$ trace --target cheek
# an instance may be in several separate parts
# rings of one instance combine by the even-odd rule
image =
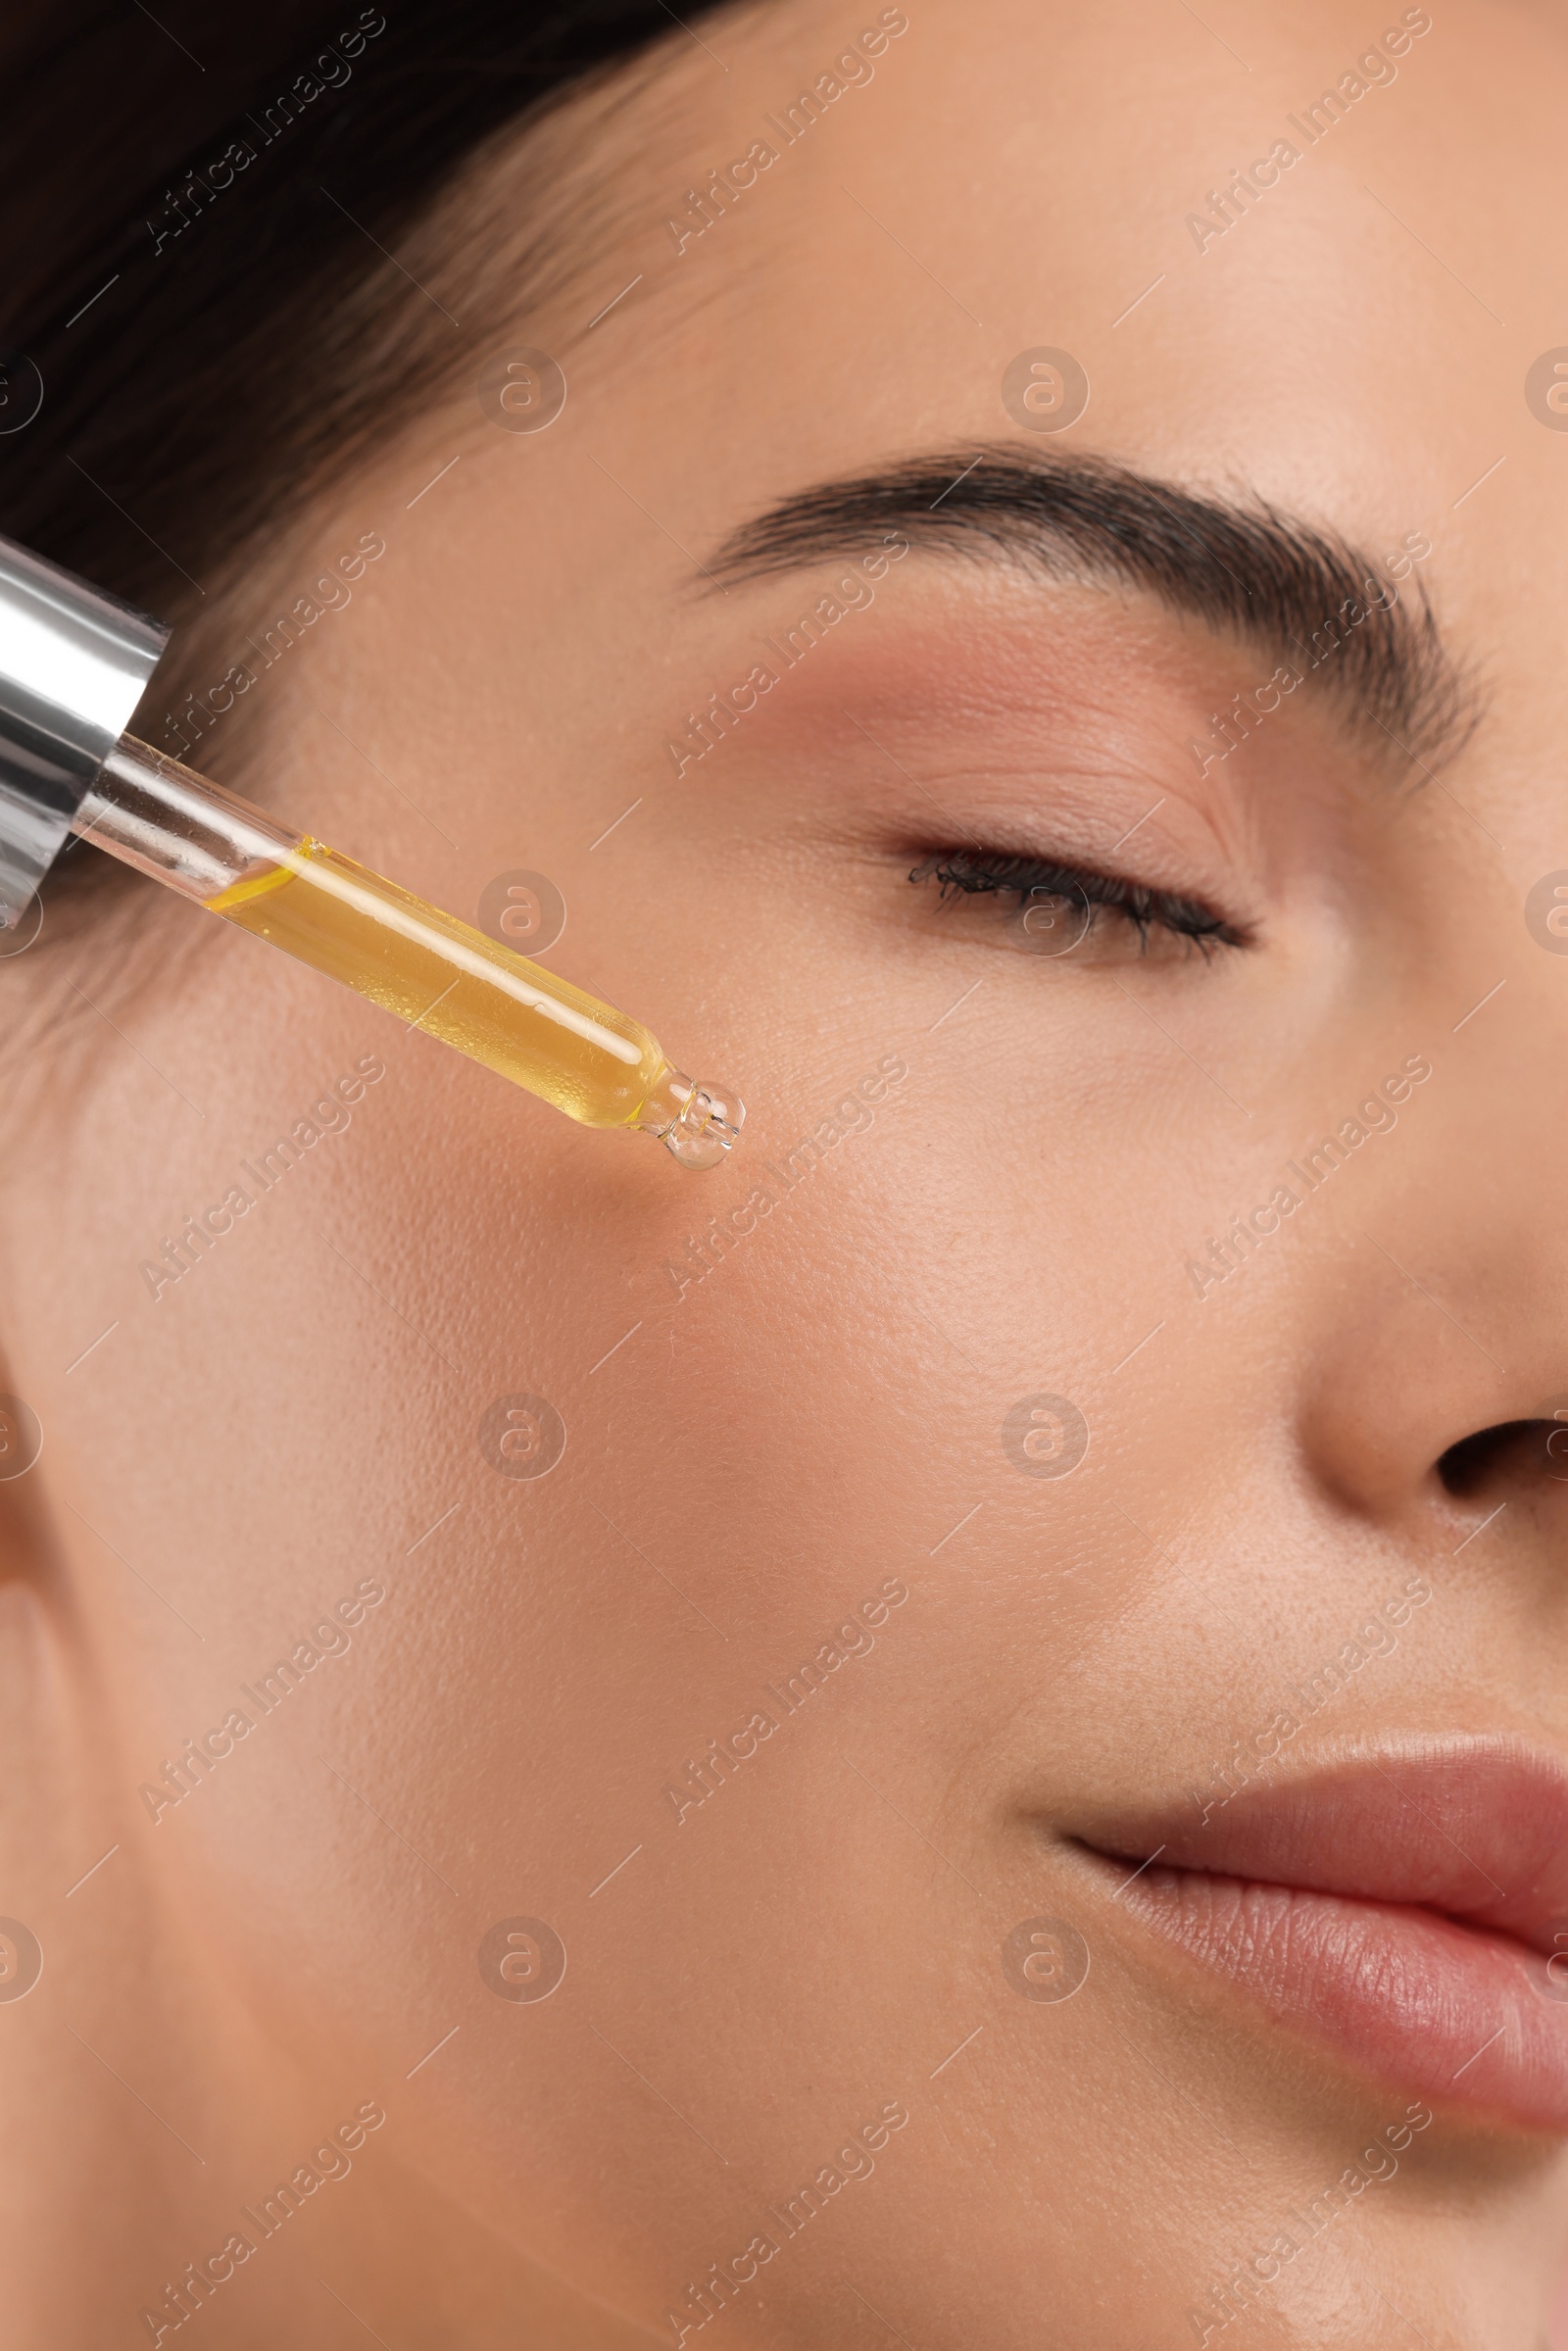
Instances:
[[[743,1082],[752,1113],[734,1165],[693,1178],[641,1139],[592,1135],[244,940],[225,941],[214,987],[151,1010],[138,1040],[155,1062],[222,1071],[181,1127],[125,1055],[94,1104],[118,1157],[70,1156],[14,1249],[43,1266],[62,1199],[90,1244],[68,1261],[71,1316],[87,1337],[120,1316],[86,1388],[51,1394],[83,1516],[171,1569],[169,1597],[204,1638],[177,1634],[101,1550],[82,1562],[123,1637],[135,1750],[153,1761],[213,1720],[212,1678],[253,1685],[367,1573],[386,1586],[343,1655],[257,1725],[159,1854],[174,1896],[212,1920],[254,2016],[280,2040],[383,2080],[388,2049],[420,2056],[450,2016],[464,2035],[416,2083],[431,2165],[504,2229],[518,2208],[568,2212],[587,2234],[600,2228],[604,2144],[699,2214],[713,2193],[707,2150],[671,2154],[664,2110],[581,2027],[587,2013],[617,2047],[659,2047],[675,2082],[713,2083],[713,2138],[781,2181],[823,2136],[812,2078],[904,2084],[909,2045],[951,2046],[952,1986],[906,1959],[907,1918],[930,1897],[928,1852],[843,1766],[849,1752],[936,1817],[944,1792],[920,1780],[1053,1686],[1039,1660],[1089,1651],[1137,1589],[1142,1551],[1095,1548],[1097,1451],[1058,1483],[1022,1472],[1006,1449],[1007,1415],[1041,1389],[1078,1399],[1107,1451],[1105,1373],[1147,1327],[1133,1317],[1179,1261],[1212,1170],[1171,1172],[1105,1073],[1149,1045],[1102,1047],[1087,1014],[1053,1028],[1046,1096],[1038,996],[999,973],[968,1012],[934,1026],[974,976],[940,950],[914,957],[831,899],[764,888],[735,818],[719,804],[693,824],[735,922],[722,1006],[680,916],[683,841],[653,831],[624,881],[585,886],[564,857],[575,969]],[[220,1198],[336,1074],[372,1051],[387,1063],[344,1135],[305,1155],[157,1305],[136,1290],[136,1262],[186,1202]],[[566,1945],[567,1976],[537,2009],[505,1997],[480,1973],[482,1936],[518,1916],[543,1919]],[[874,1641],[798,1702],[777,1694],[893,1573],[908,1587]],[[672,1803],[688,1762],[762,1707],[779,1726],[732,1782],[685,1816]],[[1180,1467],[1198,1377],[1165,1392],[1153,1354],[1140,1374],[1165,1475]],[[833,1109],[894,1054],[908,1071],[858,1128],[816,1142]],[[32,1276],[30,1355],[46,1363],[61,1301]],[[760,1186],[770,1210],[722,1245],[711,1234]],[[725,1991],[722,2021],[693,1989],[692,1951]],[[1001,1092],[994,1120],[976,1116],[980,1065]],[[839,1001],[856,1016],[833,1032],[817,1007]],[[779,1970],[779,1948],[808,1950],[810,1968]],[[366,1803],[322,1773],[346,1766]]]

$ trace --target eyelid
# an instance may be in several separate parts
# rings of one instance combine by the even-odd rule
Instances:
[[[1222,913],[1202,898],[1062,859],[1002,852],[962,850],[932,853],[908,872],[909,882],[939,881],[943,898],[1015,893],[1020,904],[1036,892],[1059,896],[1080,892],[1090,906],[1122,915],[1145,938],[1152,927],[1191,941],[1205,951],[1211,946],[1244,947],[1253,944],[1250,928]]]

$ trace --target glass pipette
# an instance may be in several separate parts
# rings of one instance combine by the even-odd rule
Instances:
[[[648,1030],[594,997],[255,807],[123,731],[169,640],[164,626],[27,549],[0,537],[0,931],[16,929],[71,832],[351,988],[590,1126],[650,1132],[686,1167],[717,1166],[736,1141],[745,1110],[729,1089],[695,1084],[670,1064]]]
[[[651,1132],[686,1167],[720,1164],[737,1138],[745,1110],[730,1091],[694,1083],[672,1067],[648,1030],[619,1011],[308,835],[296,834],[225,788],[127,735],[121,738],[71,820],[75,834],[185,898],[279,948],[532,1092],[585,1125]]]

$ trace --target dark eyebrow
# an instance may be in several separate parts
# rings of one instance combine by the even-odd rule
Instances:
[[[779,574],[827,559],[858,556],[887,531],[960,561],[1004,561],[1039,578],[1118,587],[1152,594],[1169,609],[1315,677],[1352,721],[1419,764],[1454,755],[1480,714],[1474,688],[1443,644],[1424,587],[1412,571],[1401,585],[1337,533],[1281,512],[1262,499],[1235,502],[1192,493],[1092,454],[1022,456],[1003,446],[917,457],[792,495],[730,533],[710,562],[710,576],[721,587]],[[1396,598],[1387,609],[1369,608],[1368,590]]]

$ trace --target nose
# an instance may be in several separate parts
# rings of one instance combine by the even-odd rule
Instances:
[[[1532,1520],[1568,1533],[1568,1236],[1544,1207],[1539,1171],[1561,1161],[1568,1117],[1553,1089],[1516,1087],[1511,1063],[1472,1053],[1437,1071],[1422,1121],[1408,1120],[1381,1162],[1370,1163],[1355,1200],[1340,1199],[1332,1229],[1312,1233],[1313,1267],[1300,1294],[1318,1333],[1298,1420],[1300,1440],[1314,1477],[1340,1504],[1383,1523],[1429,1520],[1446,1530],[1459,1515],[1473,1524],[1475,1505],[1528,1504]]]

